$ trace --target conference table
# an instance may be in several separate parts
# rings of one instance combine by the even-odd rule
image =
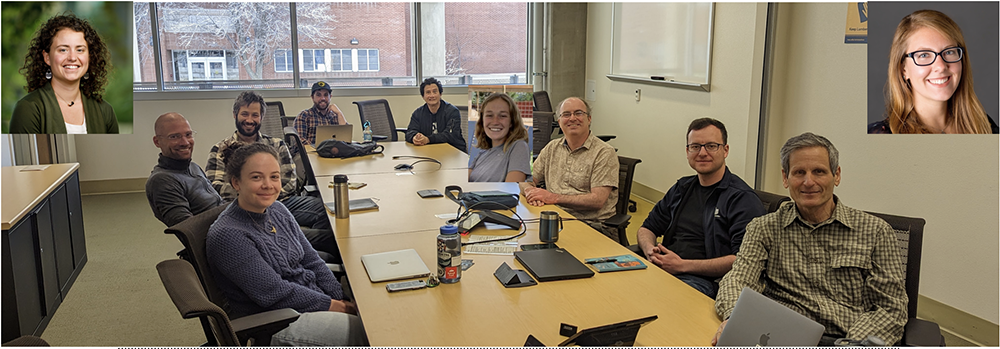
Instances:
[[[447,185],[457,185],[466,191],[493,190],[518,193],[516,183],[468,183],[468,156],[445,144],[416,146],[403,142],[384,143],[384,154],[348,159],[329,159],[316,156],[315,151],[307,151],[323,198],[332,199],[333,190],[326,185],[334,174],[347,174],[350,182],[365,183],[365,187],[349,191],[351,199],[371,197],[377,199],[378,209],[352,212],[349,218],[339,219],[329,215],[344,262],[350,286],[372,346],[522,346],[530,334],[548,346],[555,346],[567,338],[558,334],[561,322],[585,329],[655,315],[659,317],[641,328],[635,346],[707,346],[720,322],[714,310],[714,301],[646,261],[647,269],[597,274],[590,278],[544,282],[524,288],[505,288],[492,274],[504,262],[514,269],[525,269],[513,256],[463,253],[462,258],[473,260],[473,266],[463,272],[459,283],[415,290],[388,293],[385,288],[386,282],[371,283],[359,258],[367,254],[414,248],[433,274],[436,263],[436,237],[439,227],[448,221],[437,216],[456,212],[460,206],[446,197],[421,199],[415,192],[422,189],[435,189],[444,192]],[[631,254],[629,250],[580,221],[566,220],[557,244],[579,259]],[[536,207],[528,205],[523,198],[515,211],[525,222],[525,235],[513,240],[520,244],[539,243],[537,219],[542,211],[556,211],[563,218],[572,217],[555,205]],[[399,155],[432,157],[442,162],[441,168],[398,171],[393,168],[401,161],[391,159]],[[479,227],[469,235],[517,235],[519,231],[509,229],[493,230]]]

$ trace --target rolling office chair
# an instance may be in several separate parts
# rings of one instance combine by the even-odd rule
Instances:
[[[283,123],[284,111],[281,101],[265,102],[268,111],[261,121],[260,132],[271,137],[282,137],[283,133]]]
[[[285,328],[291,323],[297,320],[300,314],[295,310],[288,308],[279,309],[246,316],[232,321],[224,310],[209,299],[192,264],[178,258],[160,262],[156,267],[162,283],[168,294],[183,318],[188,319],[198,317],[206,328],[207,337],[210,331],[216,342],[209,341],[208,346],[216,345],[230,347],[249,345],[257,346],[270,344],[270,339],[273,334]]]
[[[871,212],[865,212],[885,220],[892,227],[895,232],[904,260],[905,276],[905,288],[908,300],[908,320],[904,328],[904,332],[901,342],[895,345],[910,346],[945,346],[945,341],[938,324],[936,323],[916,318],[918,296],[923,230],[926,221],[921,218],[914,218]]]
[[[754,191],[755,193],[762,203],[767,213],[771,213],[777,211],[781,204],[792,199],[787,196],[776,194],[755,189]]]
[[[302,145],[300,137],[292,126],[288,126],[284,128],[284,136],[285,142],[291,150],[292,146],[298,150],[292,153],[293,159],[297,165],[296,170],[300,185],[299,192],[311,196],[320,197],[317,184],[308,155]]]
[[[620,168],[619,174],[618,201],[616,207],[616,214],[602,223],[607,226],[618,230],[619,243],[623,246],[630,247],[626,233],[626,229],[630,222],[631,217],[628,213],[629,200],[634,176],[635,166],[642,160],[622,156],[618,156]]]
[[[387,100],[383,99],[356,101],[352,102],[358,106],[361,123],[363,126],[366,122],[370,122],[373,139],[380,140],[399,141],[397,133],[401,133],[405,136],[406,128],[396,128],[392,114]]]

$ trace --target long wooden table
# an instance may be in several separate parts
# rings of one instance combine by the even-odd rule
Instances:
[[[518,193],[515,183],[469,183],[465,167],[400,175],[393,167],[390,150],[405,149],[418,156],[433,156],[461,163],[463,154],[452,148],[433,148],[387,143],[387,156],[334,166],[332,159],[317,159],[313,166],[324,198],[332,198],[332,190],[325,185],[330,174],[347,173],[351,182],[367,183],[363,189],[349,191],[351,198],[378,197],[379,209],[352,213],[346,220],[330,216],[353,292],[371,344],[375,346],[522,346],[529,333],[547,345],[554,346],[566,339],[558,333],[559,323],[570,323],[582,329],[654,315],[660,317],[639,331],[636,346],[706,346],[720,323],[712,300],[665,272],[648,263],[648,269],[611,273],[598,273],[592,278],[546,282],[526,288],[504,288],[492,273],[504,262],[516,269],[524,269],[511,255],[463,254],[463,259],[472,259],[475,264],[463,273],[462,282],[425,289],[390,293],[384,289],[387,282],[371,283],[360,259],[361,255],[411,248],[416,249],[432,273],[436,264],[435,235],[446,220],[437,218],[435,214],[454,213],[459,205],[446,198],[421,199],[415,192],[421,189],[437,189],[443,192],[446,185],[460,185],[465,191],[494,190]],[[580,221],[567,221],[557,243],[579,259],[632,253]],[[558,211],[562,217],[571,217],[555,205],[539,207],[528,206],[522,197],[516,210],[523,219],[537,218],[542,210]],[[521,244],[538,243],[538,225],[537,221],[525,223],[526,235],[516,240]],[[476,229],[472,234],[513,235],[517,231]],[[429,155],[431,149],[441,152]]]

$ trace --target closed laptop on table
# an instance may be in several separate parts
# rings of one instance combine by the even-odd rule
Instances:
[[[539,282],[569,279],[586,278],[591,277],[595,274],[591,269],[587,267],[566,250],[561,248],[547,249],[523,251],[518,251],[514,253],[515,257],[535,278]]]
[[[407,249],[373,254],[363,255],[361,259],[371,281],[376,282],[404,279],[427,276],[431,273],[418,254],[414,249]]]
[[[743,289],[731,315],[718,341],[717,346],[817,346],[825,330],[824,326],[765,296],[747,287]]]

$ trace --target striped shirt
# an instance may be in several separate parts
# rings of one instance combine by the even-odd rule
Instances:
[[[316,130],[316,126],[331,125],[338,125],[338,114],[333,110],[332,106],[325,112],[321,112],[314,107],[302,111],[295,119],[294,124],[296,132],[300,137],[304,145],[311,145],[315,144]]]
[[[227,203],[236,199],[237,193],[226,177],[226,164],[223,158],[224,150],[233,144],[240,143],[238,132],[234,132],[233,136],[225,139],[214,145],[211,150],[205,172],[213,187]],[[271,145],[278,152],[280,169],[282,175],[281,179],[282,187],[278,200],[283,200],[297,192],[297,176],[295,166],[287,146],[282,140],[258,133],[257,142]]]
[[[864,339],[869,335],[876,335],[892,346],[901,339],[907,316],[907,298],[904,286],[903,258],[893,230],[884,220],[846,206],[835,196],[836,205],[832,217],[818,224],[810,224],[799,215],[794,202],[786,202],[775,212],[755,219],[747,225],[745,237],[732,269],[722,280],[716,302],[716,311],[724,319],[728,319],[742,289],[748,287],[826,326],[826,335],[838,338]]]

